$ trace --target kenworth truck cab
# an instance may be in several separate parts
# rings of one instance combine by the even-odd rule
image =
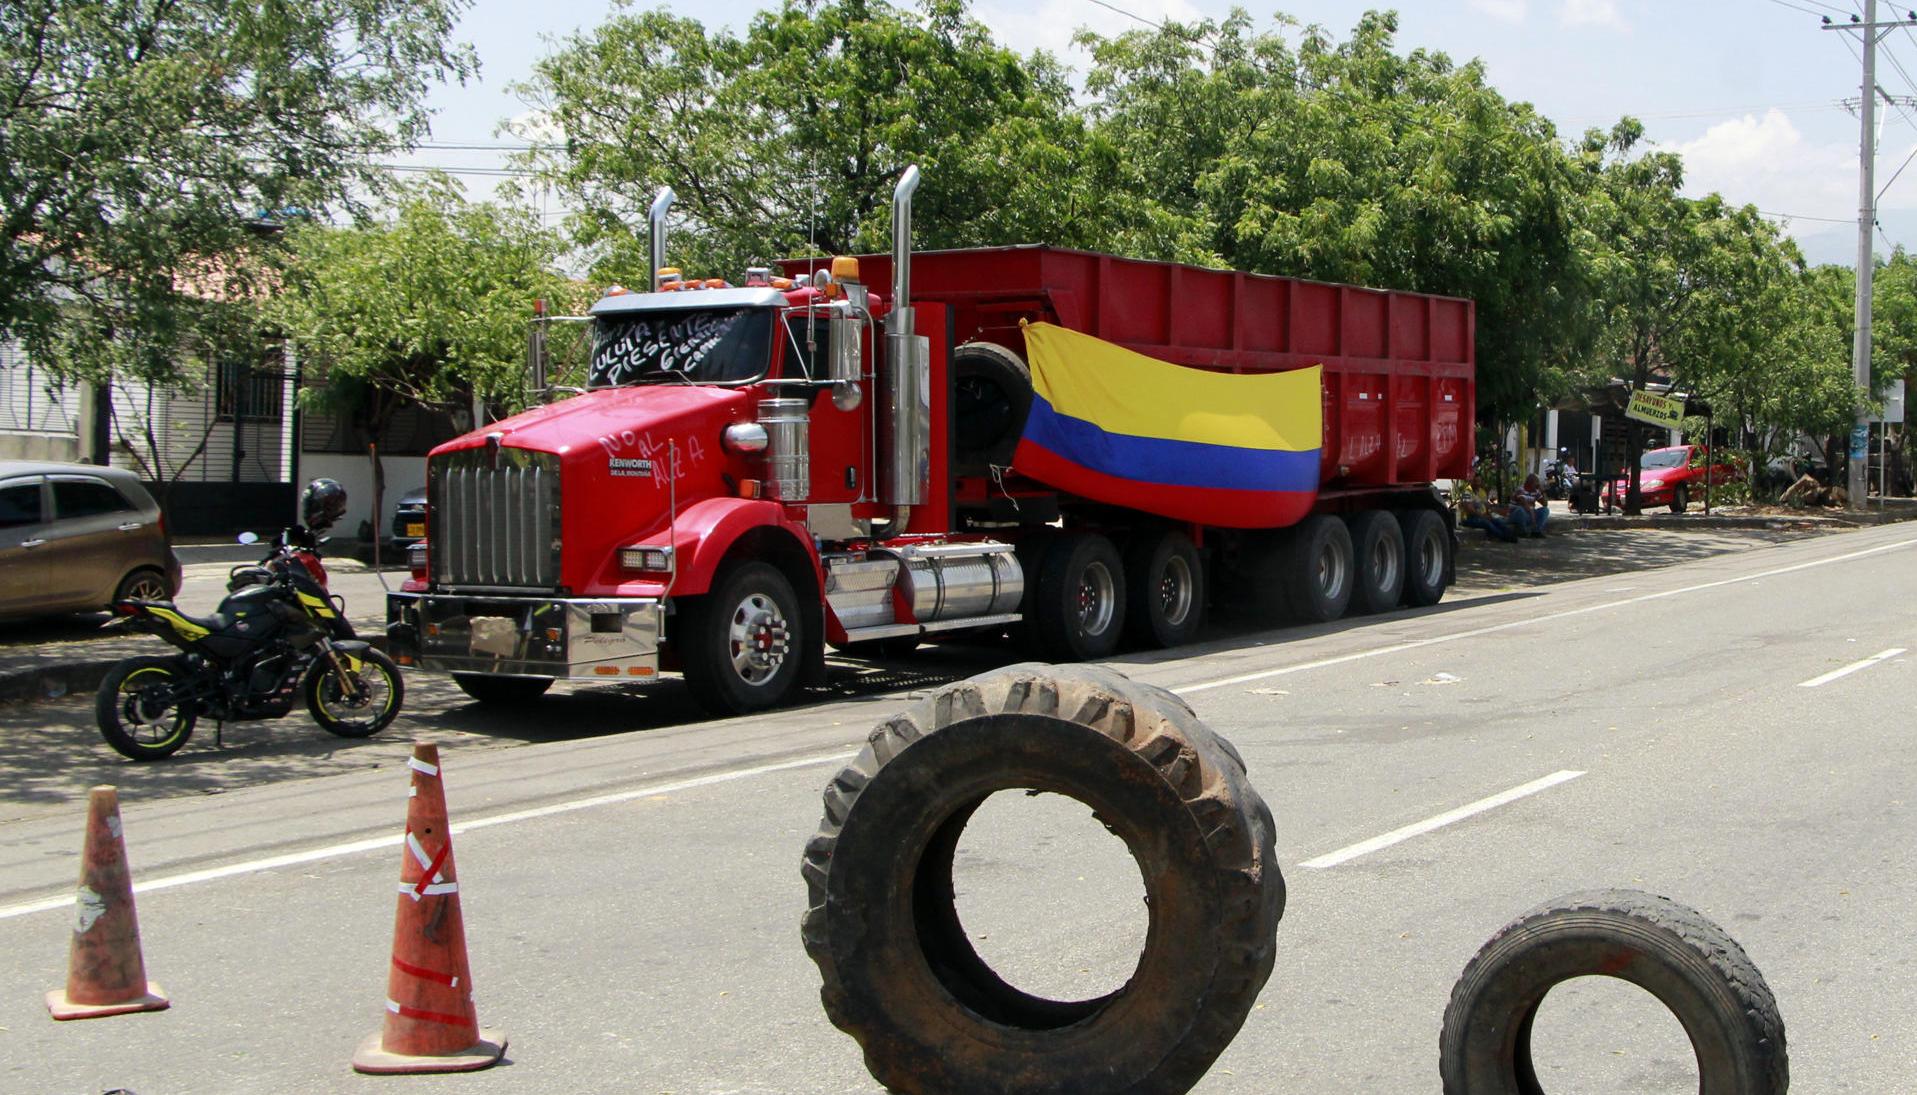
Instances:
[[[1121,644],[1171,647],[1195,638],[1213,592],[1280,622],[1435,603],[1451,579],[1452,529],[1431,480],[1468,475],[1474,388],[1471,302],[1029,246],[911,253],[911,201],[920,173],[908,168],[893,193],[891,253],[796,261],[750,271],[741,286],[683,276],[664,265],[668,187],[650,207],[651,291],[610,290],[593,307],[588,389],[468,433],[428,455],[428,539],[411,550],[413,577],[388,602],[388,644],[400,665],[450,673],[479,701],[530,701],[558,680],[645,683],[677,671],[707,709],[733,714],[776,705],[825,674],[824,649],[898,653],[939,634],[1017,630],[1039,656],[1061,661],[1107,657]],[[1103,382],[1122,418],[1139,409],[1145,425],[1106,433],[1035,396],[1033,364]],[[1192,414],[1163,408],[1227,375],[1248,378],[1304,377],[1322,375],[1266,418],[1216,401]],[[1095,473],[1028,446],[1028,414],[1055,447],[1089,442]],[[1125,387],[1144,376],[1156,393]],[[912,293],[916,260],[925,292]]]

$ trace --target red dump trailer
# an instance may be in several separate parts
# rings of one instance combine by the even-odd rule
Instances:
[[[771,706],[824,674],[824,648],[895,655],[931,638],[1009,632],[1052,661],[1105,657],[1123,646],[1172,646],[1191,640],[1214,601],[1273,624],[1434,604],[1450,582],[1454,529],[1431,481],[1467,475],[1472,446],[1474,317],[1471,302],[1033,246],[911,253],[910,171],[895,192],[893,252],[748,270],[739,281],[662,269],[668,189],[653,203],[651,292],[611,291],[591,309],[594,339],[589,389],[454,439],[428,457],[428,541],[413,548],[413,579],[388,602],[388,638],[400,664],[445,671],[480,701],[526,701],[558,679],[649,681],[680,671],[706,706],[729,713]]]

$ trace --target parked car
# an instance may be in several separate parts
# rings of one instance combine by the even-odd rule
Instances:
[[[1731,463],[1711,463],[1709,451],[1702,446],[1680,445],[1648,450],[1640,458],[1640,494],[1643,506],[1668,505],[1673,513],[1684,513],[1690,501],[1701,497],[1706,480],[1714,487],[1743,479],[1742,469]],[[1607,489],[1607,500],[1617,506],[1628,496],[1629,482],[1627,476],[1619,476]]]
[[[181,565],[170,544],[159,506],[132,472],[101,466],[0,460],[0,619],[101,609],[111,601],[124,599],[171,600],[182,583]]]
[[[427,491],[423,486],[403,493],[397,502],[390,528],[390,543],[394,551],[396,560],[404,561],[406,551],[411,545],[424,539],[426,535]]]

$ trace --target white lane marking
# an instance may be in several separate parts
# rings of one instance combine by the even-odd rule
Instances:
[[[1917,538],[1841,555],[1735,577],[1668,590],[1442,635],[1399,643],[1324,659],[1171,688],[1174,694],[1183,695],[1417,649],[1632,605],[1775,576],[1917,545]]]
[[[844,762],[857,754],[842,751],[801,759],[709,774],[684,780],[556,803],[536,808],[488,816],[450,826],[452,834],[550,816],[648,797],[670,794],[793,769]],[[148,880],[132,886],[135,894],[178,887],[395,847],[402,843],[402,834],[343,843]],[[0,908],[0,920],[73,907],[74,897],[69,893],[54,897]]]
[[[1311,869],[1329,868],[1515,801],[1582,776],[1584,771],[1562,770],[1539,779],[1370,839],[1301,863],[1301,867]]]
[[[1907,648],[1891,648],[1877,654],[1800,683],[1798,687],[1811,688],[1817,687],[1884,661],[1894,658],[1907,652]]]

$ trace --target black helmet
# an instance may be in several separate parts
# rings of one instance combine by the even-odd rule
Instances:
[[[303,522],[309,529],[318,532],[328,529],[343,515],[347,505],[347,491],[338,481],[328,478],[316,478],[308,485],[303,494],[301,508]]]

